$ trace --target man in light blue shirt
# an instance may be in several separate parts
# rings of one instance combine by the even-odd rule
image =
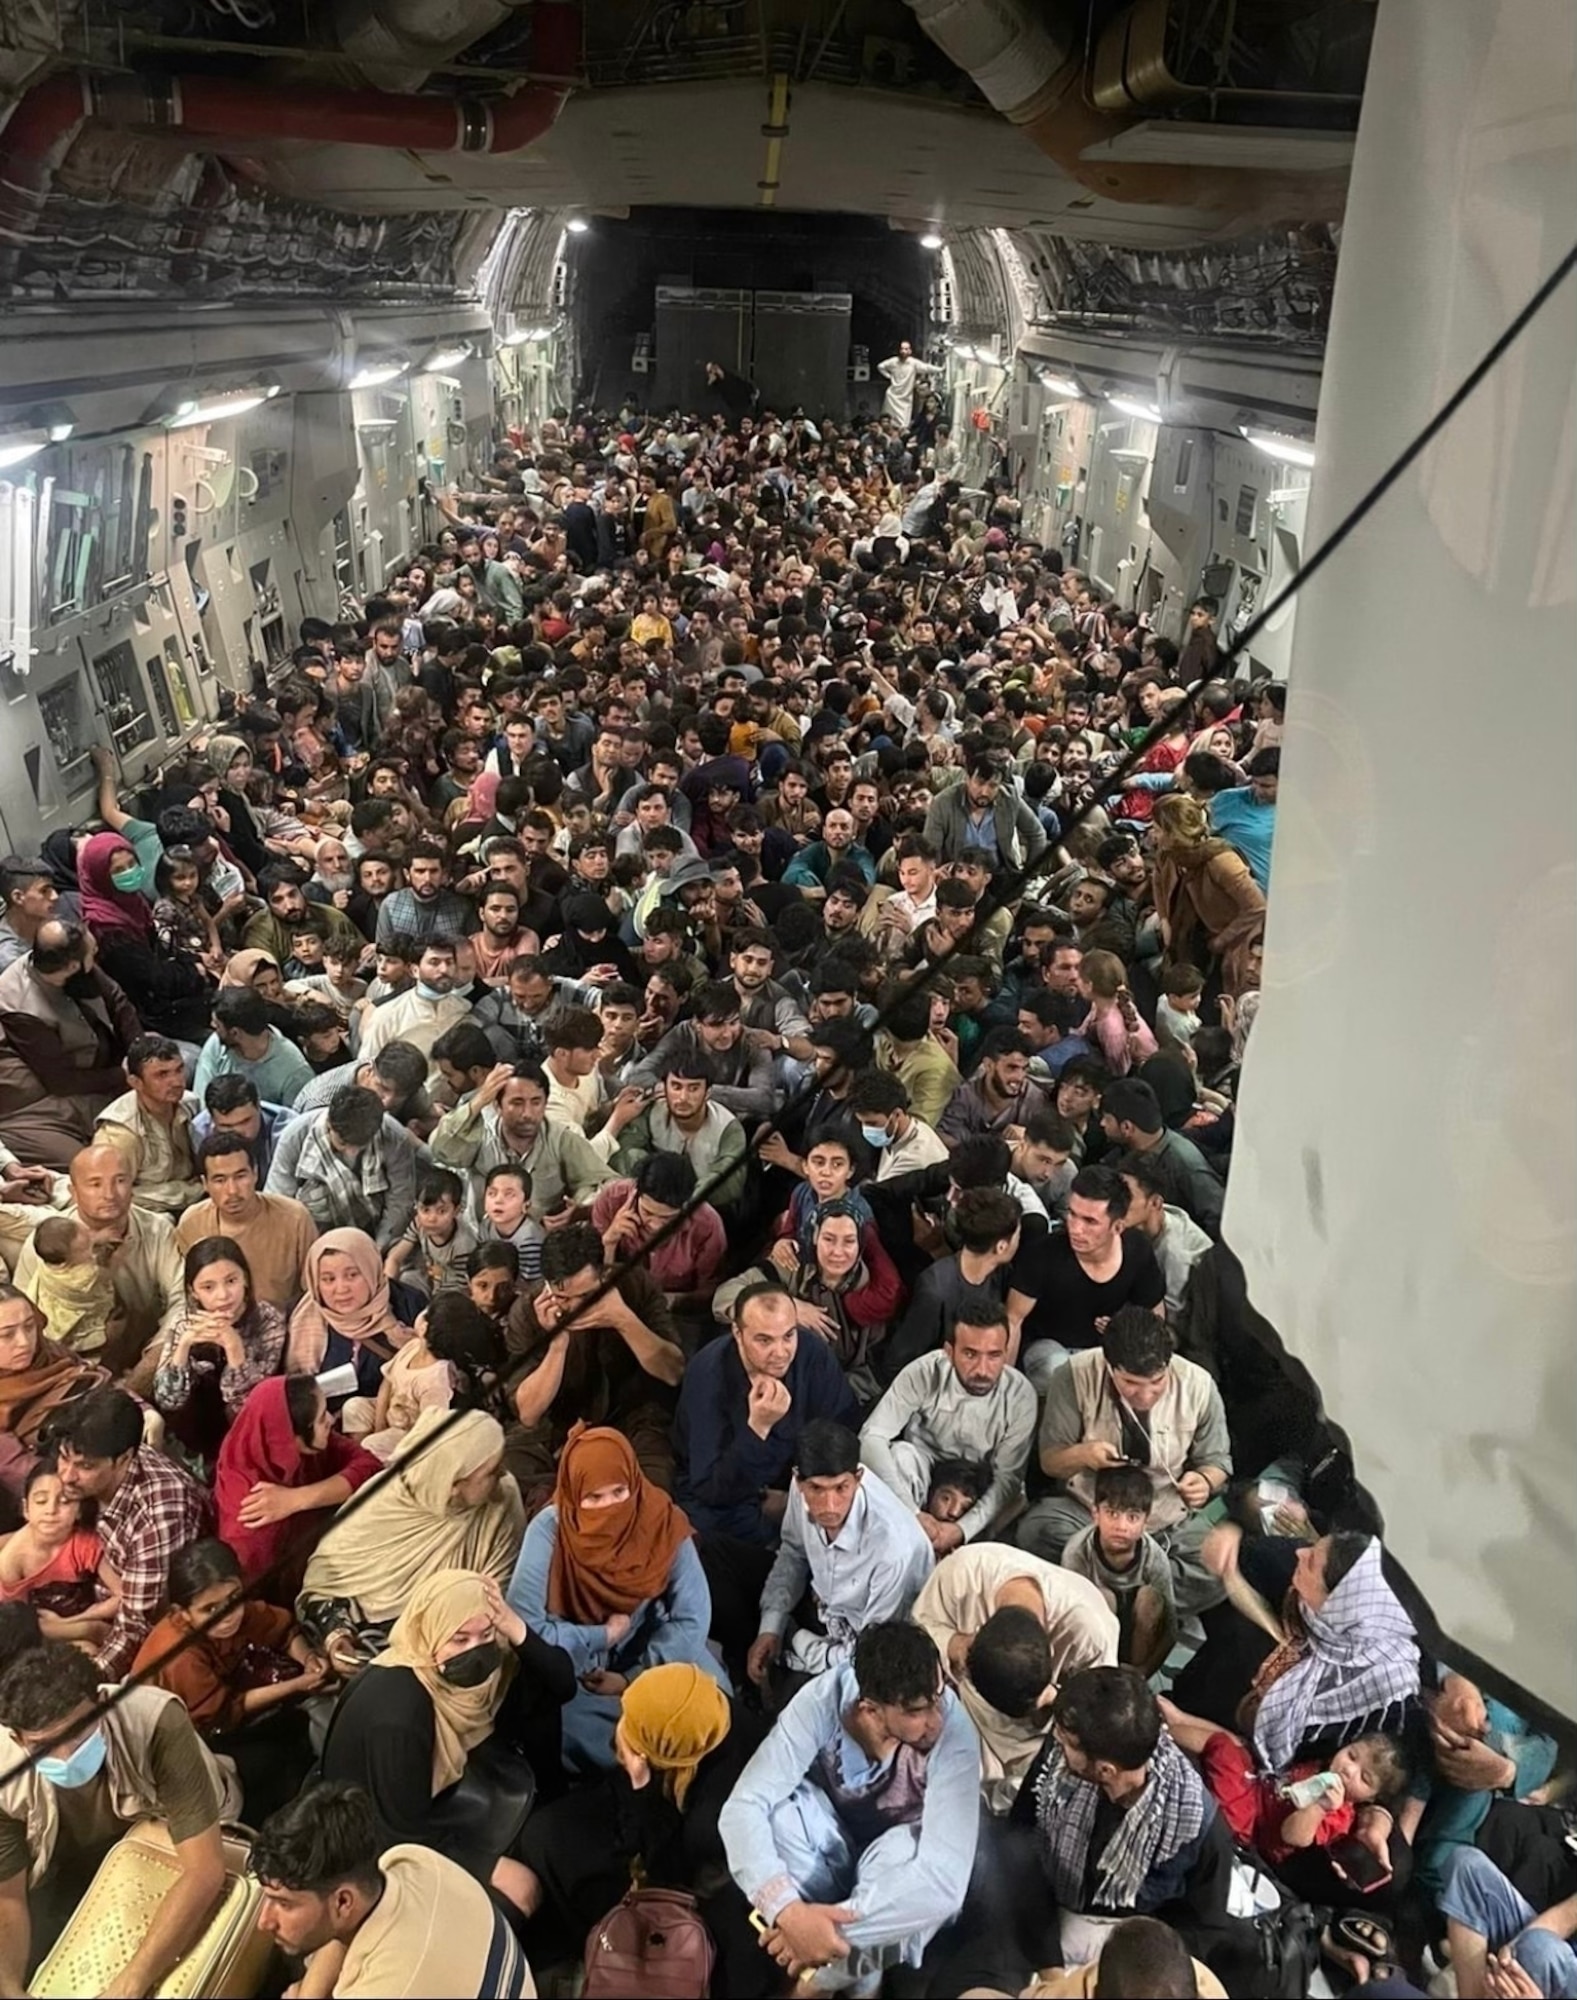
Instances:
[[[223,988],[215,995],[212,1015],[214,1031],[202,1047],[192,1088],[195,1095],[203,1097],[210,1082],[220,1075],[241,1074],[253,1084],[261,1100],[291,1108],[314,1074],[301,1050],[270,1024],[264,999],[250,987]]]
[[[828,1967],[827,1990],[874,1992],[885,1967],[918,1964],[929,1941],[962,1907],[978,1837],[979,1744],[972,1722],[945,1680],[930,1636],[907,1620],[869,1625],[856,1641],[853,1660],[818,1677],[796,1695],[744,1770],[719,1818],[732,1878],[767,1926],[761,1944],[789,1970]]]
[[[1268,893],[1279,784],[1280,749],[1269,746],[1248,759],[1244,767],[1250,778],[1249,785],[1215,793],[1207,806],[1212,829],[1242,856],[1262,893]]]
[[[749,1673],[758,1685],[765,1681],[771,1664],[782,1657],[795,1672],[817,1674],[850,1660],[859,1630],[880,1621],[905,1617],[932,1569],[932,1548],[912,1513],[878,1478],[864,1476],[856,1432],[832,1419],[816,1419],[801,1432],[778,1553],[763,1590],[760,1633],[749,1653]],[[794,1613],[809,1583],[825,1634],[794,1627]]]

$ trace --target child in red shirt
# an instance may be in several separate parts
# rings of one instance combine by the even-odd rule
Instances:
[[[1164,1700],[1160,1705],[1169,1730],[1181,1748],[1199,1758],[1201,1773],[1236,1841],[1253,1849],[1273,1869],[1299,1850],[1332,1844],[1352,1833],[1357,1808],[1399,1793],[1407,1778],[1407,1763],[1400,1744],[1381,1733],[1362,1737],[1336,1751],[1327,1764],[1305,1759],[1279,1778],[1258,1771],[1251,1748],[1242,1738],[1182,1712]],[[1287,1790],[1322,1775],[1325,1783],[1321,1795],[1306,1805],[1286,1796]]]

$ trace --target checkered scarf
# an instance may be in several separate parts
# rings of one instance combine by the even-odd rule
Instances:
[[[329,1142],[326,1113],[320,1123],[308,1132],[298,1157],[296,1170],[298,1181],[317,1183],[324,1188],[334,1213],[345,1217],[345,1226],[375,1230],[389,1191],[389,1178],[381,1131],[362,1150],[354,1164],[344,1159]]]
[[[1198,1838],[1206,1819],[1206,1799],[1201,1779],[1164,1729],[1151,1759],[1145,1787],[1125,1813],[1097,1862],[1092,1902],[1101,1910],[1132,1911],[1151,1871]],[[1081,1912],[1089,1854],[1100,1793],[1096,1785],[1075,1775],[1055,1742],[1036,1784],[1036,1807],[1043,1859],[1059,1909]]]
[[[1300,1659],[1266,1687],[1254,1723],[1255,1747],[1264,1770],[1278,1774],[1288,1770],[1305,1735],[1324,1726],[1354,1721],[1414,1696],[1420,1688],[1419,1650],[1411,1619],[1383,1576],[1380,1541],[1374,1538],[1319,1611],[1301,1608],[1309,1644]]]

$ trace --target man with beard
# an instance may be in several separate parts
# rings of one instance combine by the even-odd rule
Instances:
[[[407,886],[390,893],[378,910],[377,943],[382,944],[393,934],[407,935],[424,942],[438,935],[454,938],[466,936],[475,925],[471,905],[448,886],[448,862],[444,848],[434,841],[418,840],[411,843],[406,866]]]
[[[807,1017],[787,989],[771,978],[776,953],[771,934],[761,928],[743,927],[735,931],[730,942],[729,971],[741,1003],[747,1040],[774,1056],[785,1053],[800,1061],[809,1061],[813,1054]]]
[[[262,951],[281,968],[291,959],[295,932],[300,928],[308,907],[302,884],[303,872],[297,864],[281,862],[263,870],[257,878],[258,892],[264,897],[266,908],[250,919],[243,935],[243,948]],[[360,949],[366,942],[345,913],[329,904],[314,906],[326,927],[326,933]]]
[[[532,1214],[549,1230],[561,1227],[589,1204],[597,1189],[612,1176],[578,1128],[547,1117],[549,1094],[547,1078],[537,1063],[500,1063],[476,1091],[439,1121],[430,1141],[434,1160],[470,1175],[473,1215],[480,1215],[483,1189],[488,1170],[502,1164],[518,1164],[529,1176]]]
[[[914,1511],[938,1558],[987,1532],[1019,1502],[1035,1429],[1037,1397],[1022,1373],[1008,1366],[1009,1330],[1005,1309],[989,1291],[964,1290],[943,1335],[943,1346],[905,1365],[867,1419],[861,1434],[862,1461]],[[926,1509],[935,1465],[954,1458],[990,1465],[992,1482],[983,1497],[957,1521],[939,1521]]]
[[[487,884],[479,900],[480,929],[467,937],[479,979],[490,988],[506,984],[508,963],[517,957],[536,953],[539,941],[535,932],[522,927],[520,922],[521,900],[517,891],[505,882]]]
[[[422,946],[415,987],[371,1011],[363,1027],[360,1056],[364,1063],[372,1061],[388,1041],[400,1040],[416,1047],[430,1057],[433,1044],[449,1028],[470,1013],[469,1001],[455,993],[457,947],[453,937],[434,935]]]

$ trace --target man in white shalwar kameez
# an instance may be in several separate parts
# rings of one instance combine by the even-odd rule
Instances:
[[[914,397],[921,377],[942,374],[941,368],[915,358],[910,343],[903,340],[896,355],[878,363],[878,372],[888,383],[883,409],[884,416],[896,423],[901,432],[907,433],[912,421]]]

